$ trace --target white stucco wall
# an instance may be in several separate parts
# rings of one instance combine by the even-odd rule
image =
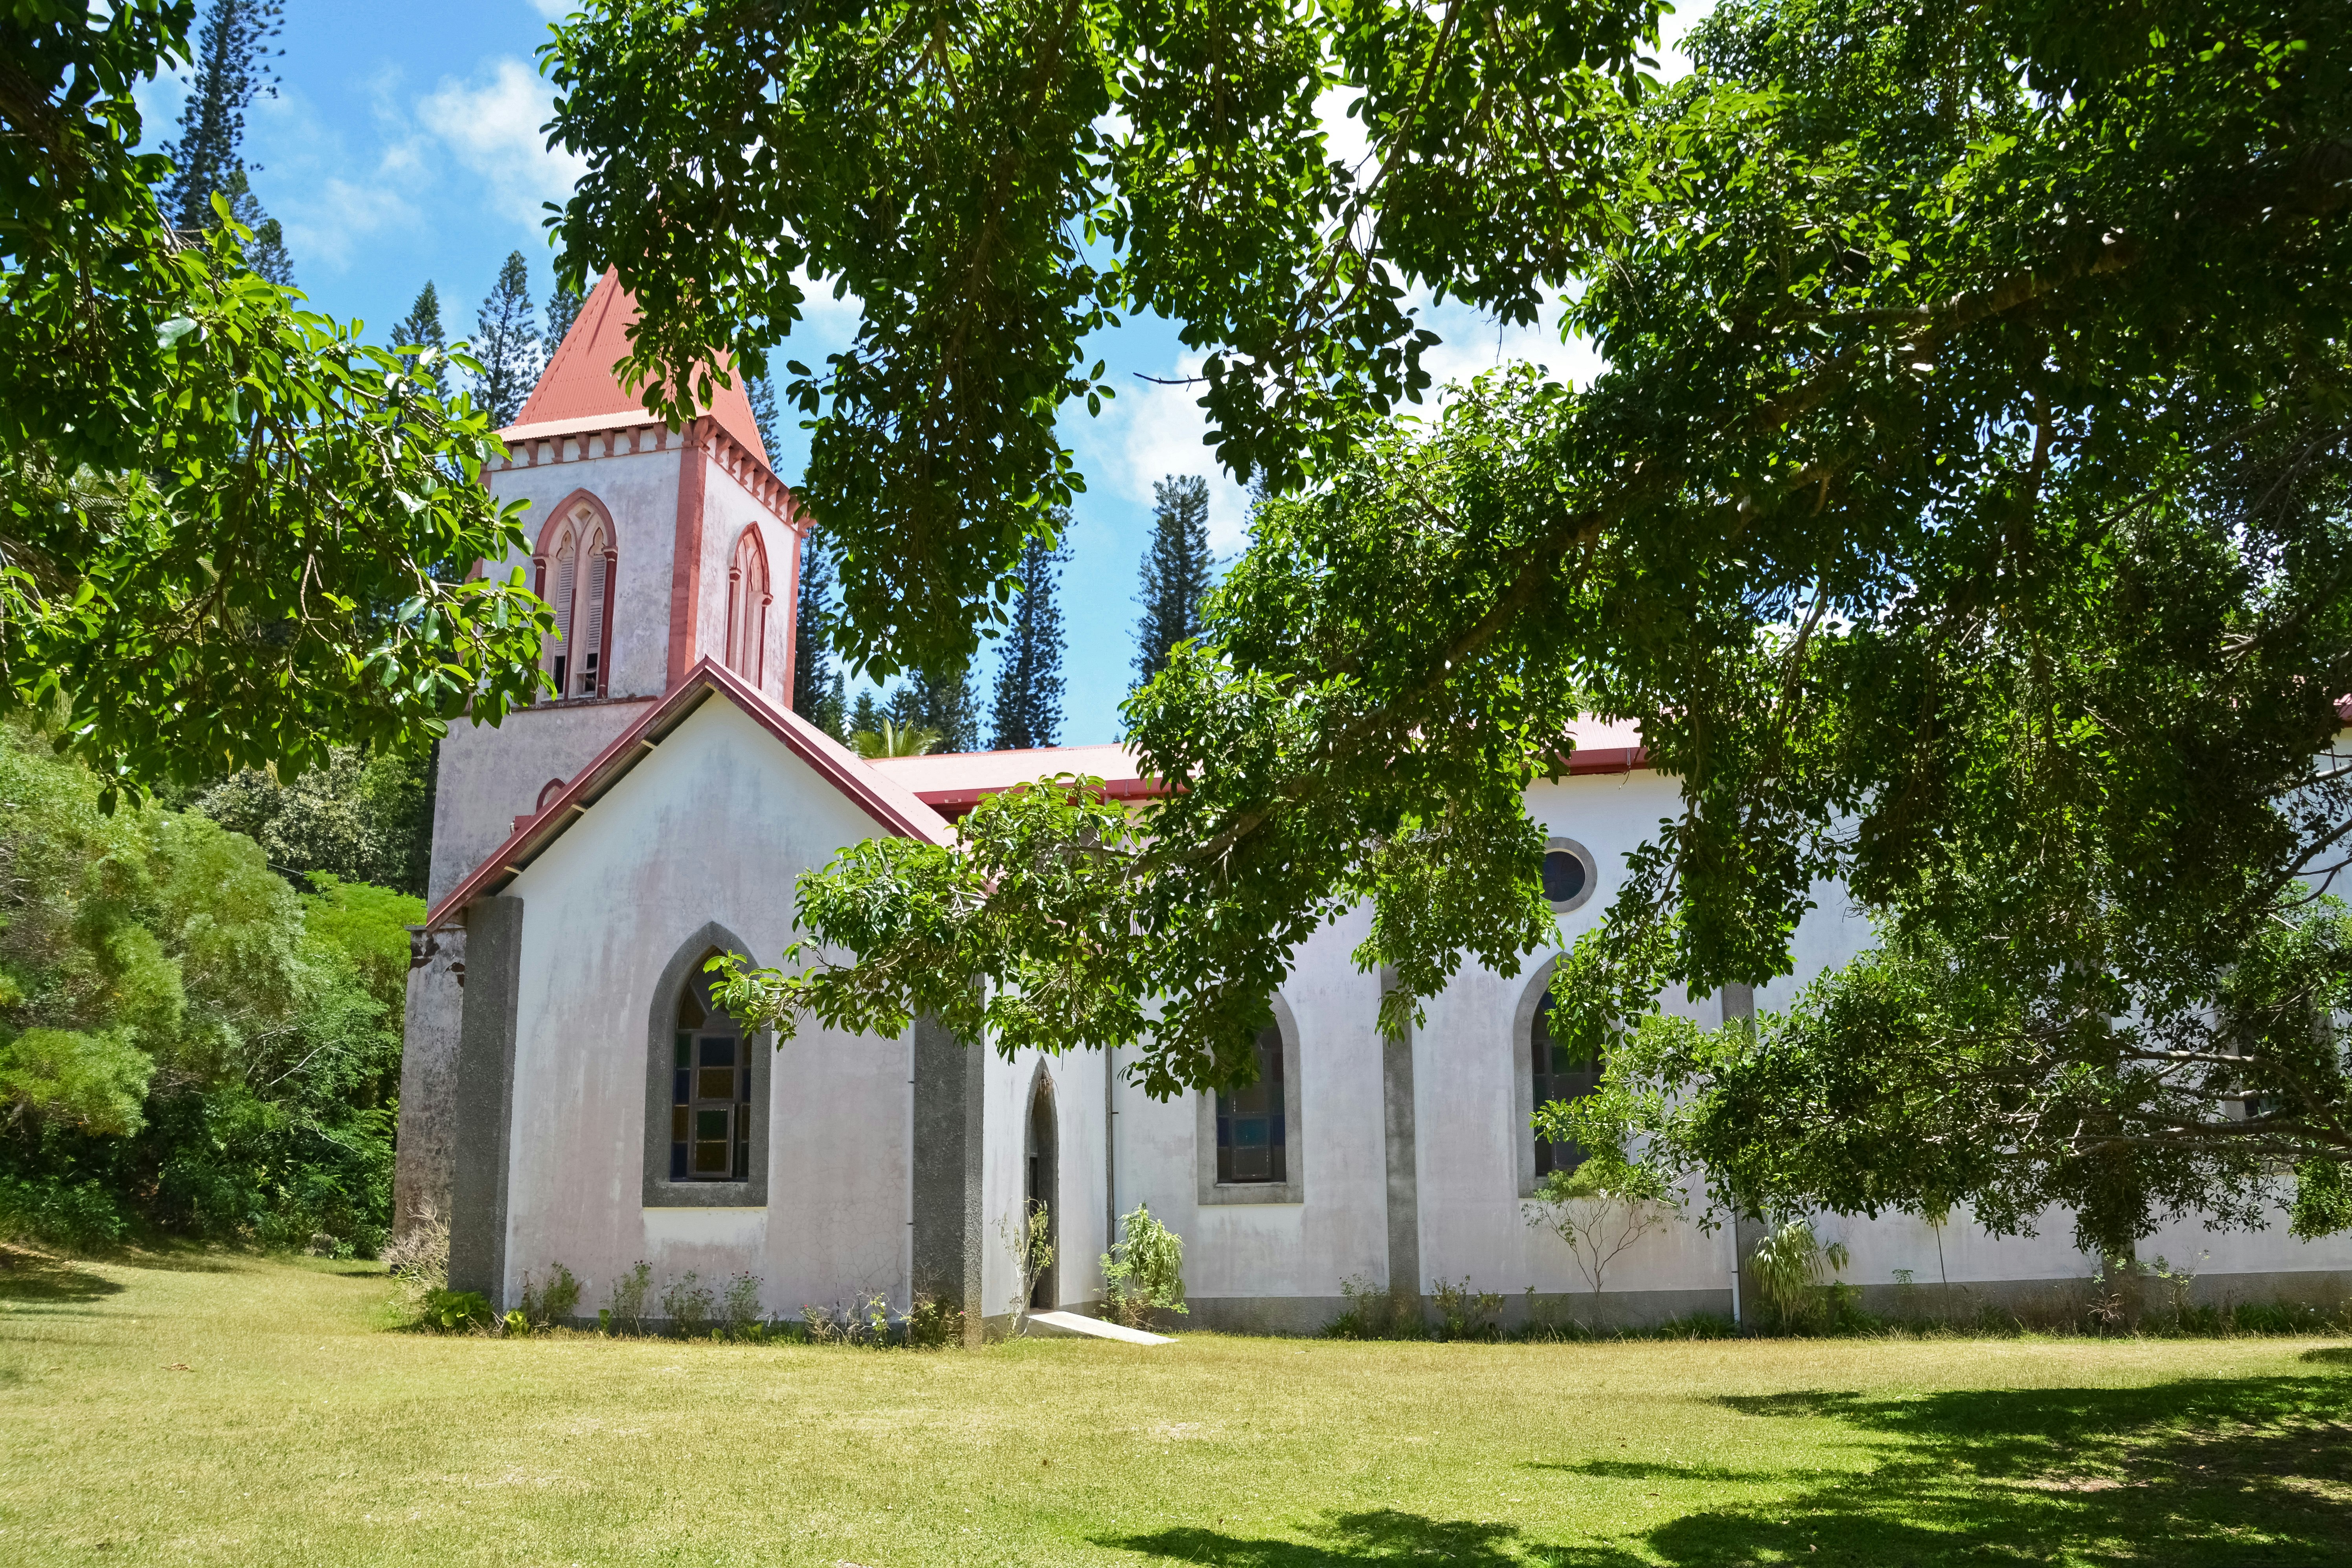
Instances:
[[[643,1258],[660,1282],[690,1268],[719,1287],[741,1269],[763,1277],[762,1307],[775,1316],[879,1289],[903,1310],[908,1291],[910,1046],[808,1029],[776,1053],[771,1071],[768,1204],[764,1208],[646,1209],[642,1202],[645,1095],[653,986],[677,948],[709,921],[737,933],[767,963],[790,937],[793,877],[875,830],[873,822],[730,702],[708,700],[506,889],[524,901],[509,1199],[508,1291],[560,1259],[585,1282],[583,1311],[602,1304],[615,1275]]]
[[[544,705],[510,712],[497,728],[459,720],[444,739],[439,752],[427,902],[436,903],[512,834],[515,816],[536,811],[539,795],[551,780],[570,780],[629,725],[644,715],[653,698]]]
[[[709,468],[705,489],[705,523],[702,535],[700,608],[697,618],[697,654],[723,661],[726,655],[729,579],[738,542],[745,528],[756,528],[766,552],[772,601],[768,609],[760,689],[781,707],[789,707],[790,693],[783,681],[793,603],[787,593],[793,558],[793,539],[790,530],[733,477],[714,461]]]

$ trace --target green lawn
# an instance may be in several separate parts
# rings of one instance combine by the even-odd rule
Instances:
[[[1846,1341],[1517,1346],[1308,1342],[1194,1336],[1156,1350],[1056,1340],[936,1353],[550,1339],[508,1342],[386,1331],[387,1283],[372,1267],[194,1255],[68,1267],[23,1260],[0,1275],[0,1563],[100,1562],[912,1564],[1187,1563],[1258,1568],[1412,1562],[1469,1564],[2114,1563],[2319,1564],[2352,1562],[2352,1349],[2313,1342]]]

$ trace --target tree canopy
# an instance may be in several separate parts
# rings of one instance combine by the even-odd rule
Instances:
[[[1361,963],[1392,968],[1391,1027],[1472,959],[1506,972],[1557,939],[1523,790],[1557,766],[1580,713],[1633,721],[1684,793],[1560,981],[1568,1016],[1633,1076],[1674,1064],[1626,1049],[1661,990],[1762,983],[1791,967],[1790,935],[1822,886],[1839,883],[1885,924],[1889,963],[1939,1007],[1932,1051],[1880,1055],[1922,1089],[1952,1060],[2002,1108],[1970,1155],[1883,1177],[1858,1203],[1995,1202],[1977,1154],[2042,1173],[2105,1245],[2192,1197],[2255,1192],[2284,1160],[2327,1173],[2352,1153],[2341,1050],[2325,1026],[2342,977],[2327,908],[2308,901],[2352,836],[2336,700],[2352,691],[2352,29],[2315,1],[1732,0],[1690,34],[1691,74],[1663,85],[1643,70],[1650,5],[889,5],[843,12],[608,1],[557,27],[553,131],[592,170],[557,222],[568,276],[613,263],[646,306],[635,349],[657,402],[720,348],[757,374],[814,280],[863,301],[857,342],[791,386],[815,421],[806,491],[840,544],[847,646],[899,658],[978,636],[1075,477],[1052,421],[1101,389],[1078,339],[1117,311],[1161,310],[1204,355],[1202,400],[1221,459],[1275,488],[1194,641],[1128,704],[1131,742],[1177,791],[1137,826],[1075,784],[1006,797],[967,818],[962,850],[870,844],[803,889],[803,921],[862,963],[742,982],[746,998],[883,1025],[915,1006],[1047,1049],[1132,1039],[1157,1011],[1134,1071],[1158,1090],[1247,1075],[1249,1039],[1296,945],[1340,908],[1372,905]],[[1426,384],[1424,306],[1452,299],[1522,323],[1551,306],[1604,360],[1582,385],[1524,366],[1487,378],[1419,423],[1397,415]],[[1332,157],[1324,110],[1344,99],[1370,153]],[[2270,963],[2280,942],[2321,966]]]
[[[175,174],[169,158],[132,152],[142,133],[133,89],[187,59],[194,7],[184,0],[126,0],[100,13],[65,0],[27,0],[0,17],[0,704],[29,708],[62,696],[70,716],[58,731],[121,789],[125,784],[203,781],[246,765],[317,765],[335,741],[381,748],[424,745],[460,711],[494,721],[535,689],[537,642],[548,622],[520,578],[460,580],[467,565],[521,547],[517,506],[500,510],[479,481],[500,448],[489,422],[466,401],[444,402],[411,357],[362,345],[352,329],[301,309],[300,296],[257,273],[220,193],[209,198],[217,226],[198,236],[177,232],[157,197]]]

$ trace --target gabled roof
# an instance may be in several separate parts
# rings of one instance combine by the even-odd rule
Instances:
[[[629,353],[628,330],[641,316],[635,296],[619,285],[616,273],[611,269],[596,283],[519,414],[515,424],[500,433],[511,440],[563,433],[543,427],[560,425],[572,431],[609,424],[652,423],[639,397],[621,386],[614,369]],[[736,440],[772,469],[750,406],[742,377],[735,375],[730,385],[718,391],[708,413]]]
[[[963,816],[986,796],[1050,774],[1066,773],[1102,778],[1108,799],[1130,799],[1166,794],[1163,781],[1141,777],[1133,753],[1124,745],[1112,744],[872,759],[867,764],[875,771],[898,781],[945,817]]]
[[[427,929],[443,926],[475,899],[495,894],[580,819],[624,776],[656,752],[660,743],[708,700],[730,700],[836,789],[855,802],[886,832],[942,845],[953,843],[953,832],[940,816],[903,784],[882,773],[796,714],[778,709],[730,670],[705,657],[688,672],[687,678],[620,735],[572,779],[551,803],[529,819],[427,913]]]

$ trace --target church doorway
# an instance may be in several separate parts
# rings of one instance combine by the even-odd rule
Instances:
[[[1024,1213],[1034,1214],[1041,1205],[1046,1215],[1046,1239],[1053,1260],[1038,1273],[1030,1296],[1030,1310],[1051,1310],[1056,1307],[1059,1256],[1058,1213],[1058,1142],[1052,1080],[1041,1068],[1036,1076],[1028,1110]]]

